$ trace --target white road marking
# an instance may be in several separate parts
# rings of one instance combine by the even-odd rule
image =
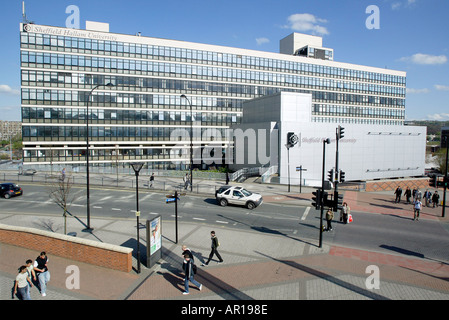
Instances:
[[[310,210],[310,207],[307,207],[301,219],[301,220],[305,220]]]

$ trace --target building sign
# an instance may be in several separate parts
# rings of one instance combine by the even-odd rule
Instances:
[[[22,29],[24,33],[25,32],[38,33],[43,34],[60,36],[75,37],[99,40],[114,41],[118,41],[118,37],[113,35],[85,30],[71,29],[51,27],[37,25],[31,24],[24,24]]]

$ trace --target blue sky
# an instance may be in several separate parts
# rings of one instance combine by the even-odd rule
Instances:
[[[110,32],[129,34],[141,32],[143,36],[156,37],[274,52],[279,52],[279,40],[293,32],[299,32],[322,36],[324,47],[334,48],[334,61],[407,71],[407,87],[406,120],[449,120],[449,1],[445,0],[275,0],[178,0],[156,1],[152,0],[104,1],[97,0],[81,1],[50,0],[46,1],[28,0],[25,4],[28,19],[38,24],[65,27],[67,18],[66,9],[69,5],[76,5],[80,11],[81,29],[85,28],[85,20],[110,23]],[[20,111],[19,24],[22,20],[22,0],[17,0],[1,1],[0,8],[1,47],[0,54],[0,120],[21,120]],[[373,12],[366,9],[371,5],[379,7],[379,29],[368,29],[365,22],[372,17]]]

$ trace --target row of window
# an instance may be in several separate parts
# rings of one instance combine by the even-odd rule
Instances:
[[[331,123],[342,124],[346,123],[351,124],[359,124],[382,125],[396,125],[394,126],[403,125],[405,121],[398,120],[376,119],[369,119],[355,118],[325,117],[312,117],[312,122]]]
[[[122,126],[97,126],[93,125],[89,127],[89,140],[95,140],[110,141],[111,139],[121,141],[141,140],[146,141],[178,141],[182,140],[187,141],[190,139],[190,128],[166,127],[160,127]],[[22,128],[24,141],[32,141],[31,138],[36,137],[40,139],[47,138],[56,141],[78,140],[83,141],[86,139],[86,126],[42,126],[24,125]],[[193,128],[193,132],[192,139],[196,141],[225,141],[227,138],[227,129],[221,128]]]
[[[102,92],[94,91],[90,98],[89,106],[120,107],[125,107],[134,108],[138,107],[145,108],[151,108],[166,107],[179,109],[181,105],[184,108],[188,107],[187,102],[178,95],[146,94],[121,93],[109,92]],[[48,104],[48,102],[55,102],[55,105],[85,106],[90,92],[84,91],[61,90],[47,89],[32,89],[22,88],[22,104]],[[242,105],[242,100],[225,98],[211,97],[194,96],[190,98],[194,110],[210,110],[241,111]]]
[[[258,57],[197,50],[151,45],[118,42],[51,35],[29,33],[21,32],[21,43],[23,48],[34,48],[42,50],[61,49],[65,51],[70,51],[84,53],[97,53],[101,55],[111,55],[130,56],[145,59],[156,59],[160,58],[166,60],[179,61],[215,65],[226,65],[234,67],[271,70],[274,71],[294,73],[310,73],[317,76],[331,77],[388,84],[394,84],[405,86],[405,77],[372,72],[363,71],[298,62]]]
[[[241,121],[241,113],[224,113],[208,112],[204,111],[200,112],[192,112],[192,117],[190,111],[160,111],[156,110],[114,109],[103,109],[89,108],[89,121],[92,123],[118,123],[139,124],[143,125],[150,124],[160,124],[165,125],[176,124],[189,125],[192,121],[198,124],[207,125],[228,126]],[[56,123],[77,123],[77,121],[85,122],[86,118],[86,109],[70,108],[55,108],[33,107],[22,107],[22,121],[25,123],[50,121]]]
[[[170,105],[174,107],[186,106],[187,102],[182,100],[179,95],[161,95],[106,92],[99,92],[97,91],[91,94],[91,106],[117,107],[126,105],[131,108],[140,107],[145,107],[155,108],[154,105]],[[22,88],[22,104],[31,104],[76,105],[83,106],[88,98],[89,92],[85,91],[46,89],[40,89]],[[365,105],[398,108],[403,108],[405,103],[405,99],[358,95],[343,93],[337,93],[317,91],[312,91],[312,98],[314,102],[320,102],[335,103],[353,105]],[[243,100],[212,97],[197,97],[192,97],[191,102],[195,109],[212,110],[211,107],[217,110],[229,108],[225,110],[241,111],[242,104]],[[269,95],[281,91],[280,89],[267,87],[265,92],[261,92],[260,95]],[[297,91],[299,92],[310,93],[307,91]]]
[[[395,119],[405,119],[405,110],[397,109],[374,108],[364,107],[346,106],[336,105],[314,104],[312,110],[312,115],[316,115],[336,117],[342,117],[349,118],[353,117],[360,118],[372,118]]]
[[[38,53],[34,52],[22,51],[21,58],[22,63],[26,64],[31,68],[34,64],[41,65],[50,65],[55,68],[63,65],[65,70],[69,70],[73,67],[80,68],[94,68],[100,71],[110,73],[116,73],[121,70],[137,71],[146,75],[152,75],[162,73],[173,76],[185,76],[190,78],[196,77],[219,81],[232,81],[267,84],[281,86],[288,86],[292,87],[297,86],[319,89],[349,91],[356,92],[396,96],[405,97],[405,87],[382,85],[367,83],[346,81],[306,76],[244,70],[183,64],[160,62],[142,61],[97,57],[91,57],[62,54]],[[70,83],[85,83],[85,79],[84,74],[73,76]]]

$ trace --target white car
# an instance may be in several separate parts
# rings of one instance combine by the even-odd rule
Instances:
[[[222,186],[216,193],[216,199],[221,206],[227,206],[228,204],[232,204],[245,206],[251,210],[262,204],[263,200],[262,195],[255,193],[250,192],[242,187]]]

